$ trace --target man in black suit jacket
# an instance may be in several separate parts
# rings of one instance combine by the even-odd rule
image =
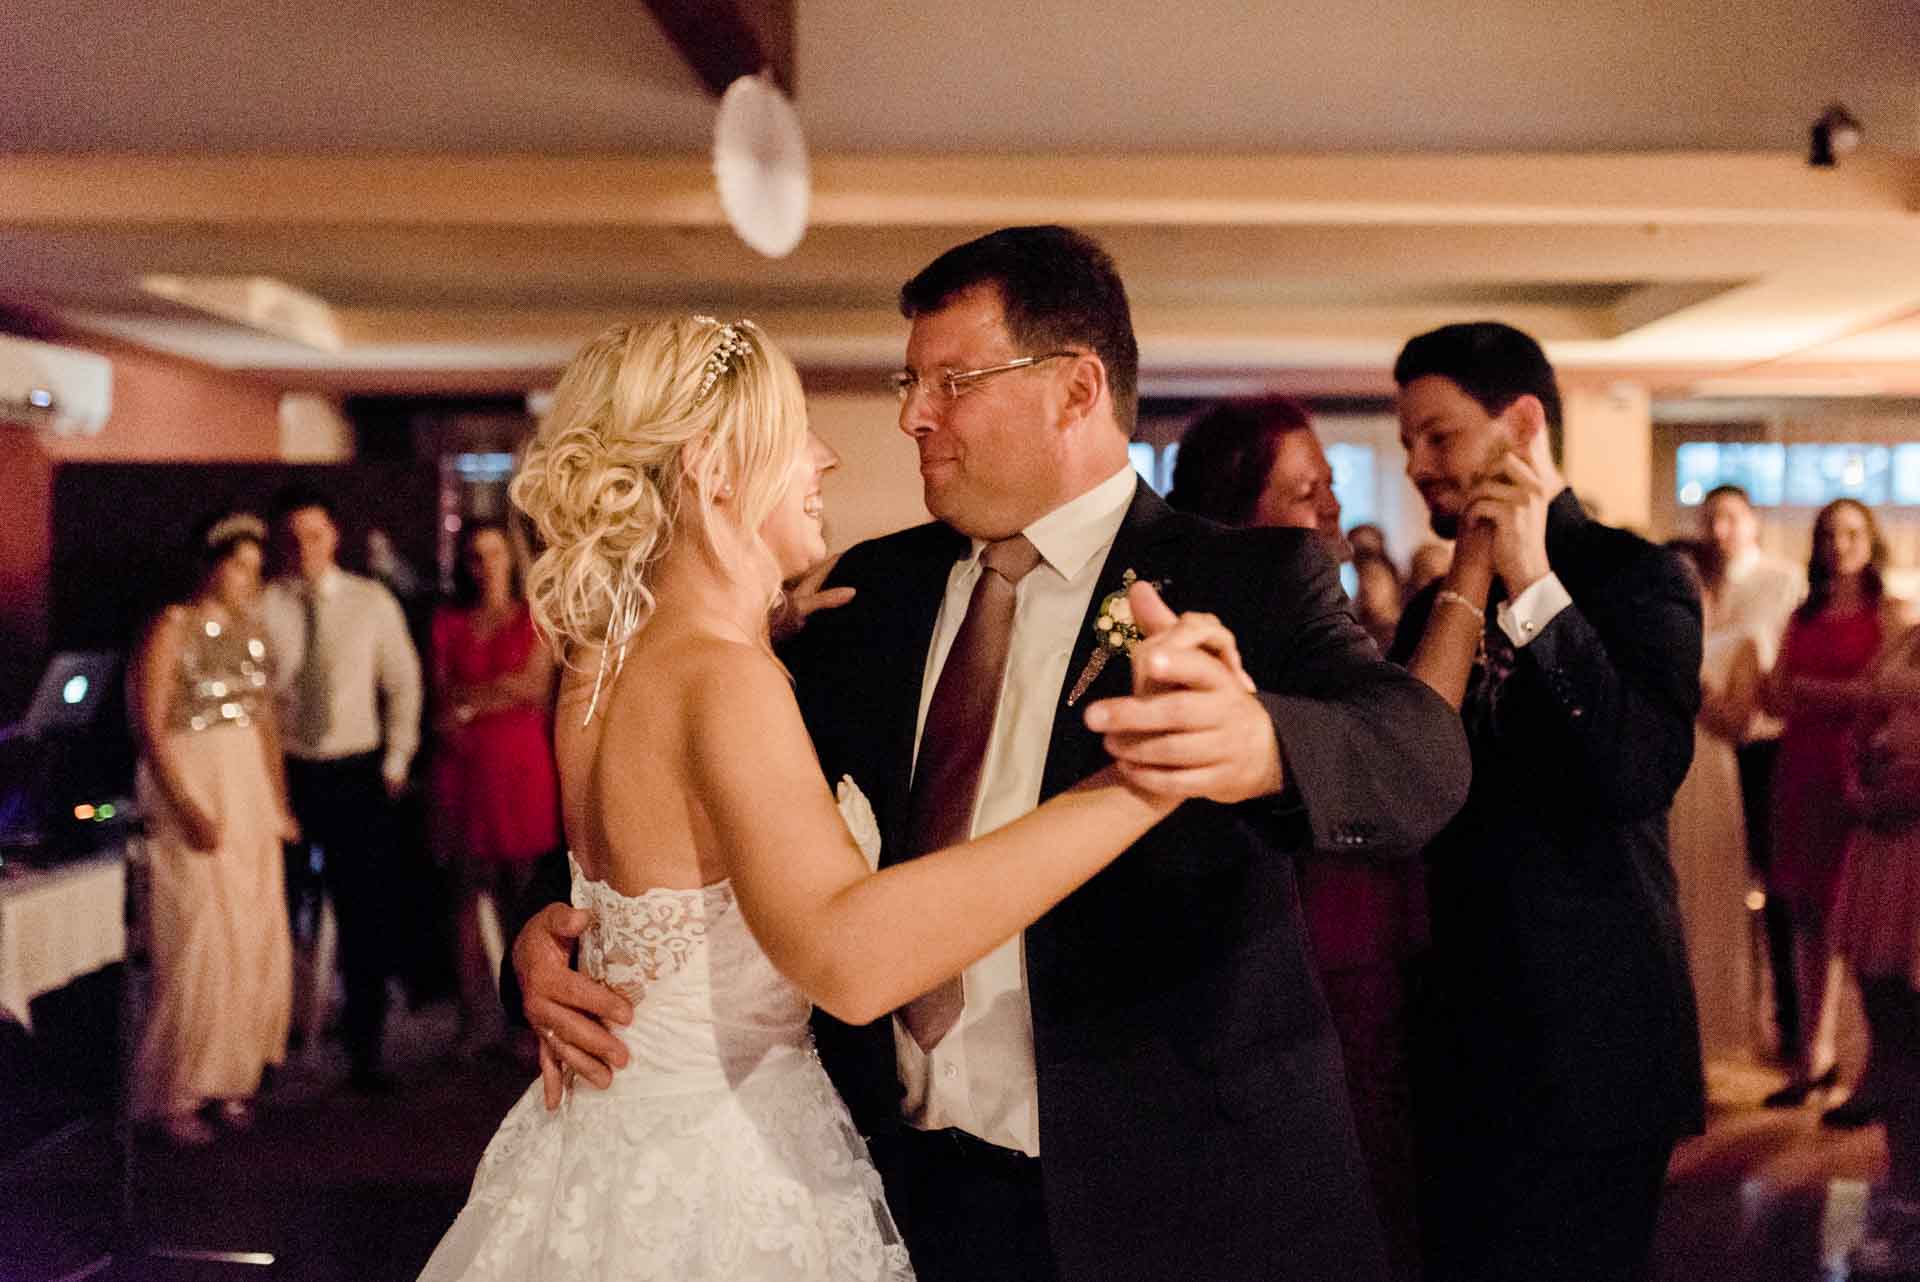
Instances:
[[[1466,794],[1465,744],[1455,717],[1426,687],[1381,660],[1349,614],[1334,568],[1310,533],[1287,530],[1236,532],[1172,512],[1134,478],[1128,459],[1137,358],[1124,291],[1106,253],[1086,236],[1058,227],[1008,229],[947,252],[901,292],[911,327],[900,426],[917,442],[928,507],[941,521],[853,548],[836,565],[828,587],[853,590],[850,602],[814,614],[783,650],[828,779],[850,776],[873,801],[887,859],[904,858],[919,724],[987,541],[1027,535],[1043,560],[1020,584],[1009,664],[973,821],[977,834],[1118,759],[1141,785],[1196,798],[1003,950],[966,971],[966,1005],[951,1032],[921,1051],[896,1016],[858,1029],[819,1020],[819,1050],[872,1146],[921,1279],[1371,1279],[1384,1277],[1383,1253],[1347,1106],[1336,1042],[1306,954],[1289,856],[1321,850],[1386,857],[1411,853],[1441,827]],[[1213,611],[1233,631],[1258,695],[1226,682],[1132,699],[1126,658],[1116,656],[1074,697],[1099,642],[1094,623],[1128,571],[1159,584],[1175,609]]]
[[[1428,1277],[1440,1282],[1644,1277],[1667,1159],[1677,1138],[1702,1126],[1703,1098],[1696,1021],[1667,848],[1667,810],[1691,760],[1702,640],[1698,597],[1676,558],[1640,538],[1590,519],[1556,469],[1561,404],[1553,372],[1534,340],[1503,325],[1450,325],[1410,341],[1396,365],[1402,438],[1437,534],[1460,537],[1453,571],[1414,600],[1393,651],[1461,705],[1475,764],[1468,805],[1427,850],[1432,948],[1415,1061]]]

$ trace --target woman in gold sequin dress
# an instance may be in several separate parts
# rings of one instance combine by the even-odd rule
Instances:
[[[270,698],[270,659],[257,616],[265,526],[244,512],[206,523],[192,543],[198,577],[190,598],[161,612],[142,642],[131,671],[130,708],[141,757],[137,788],[149,827],[152,990],[132,1077],[133,1118],[154,1123],[178,1145],[203,1145],[214,1137],[204,1112],[237,1129],[248,1124],[264,1066],[284,1061],[291,1001],[291,948],[284,900],[281,843],[298,835],[287,807],[283,765]]]

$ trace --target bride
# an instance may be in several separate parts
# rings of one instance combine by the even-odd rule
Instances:
[[[851,1024],[870,1022],[935,986],[1022,929],[1123,851],[1177,803],[1133,792],[1105,772],[986,837],[879,871],[870,813],[849,780],[838,810],[767,632],[780,586],[823,558],[820,475],[837,460],[809,431],[796,371],[754,325],[692,317],[606,331],[573,359],[511,490],[545,545],[527,580],[538,625],[569,661],[557,708],[556,743],[576,905],[595,915],[577,964],[630,1000],[636,1016],[618,1031],[630,1058],[607,1091],[563,1091],[548,1059],[549,1112],[537,1081],[508,1114],[481,1161],[468,1202],[428,1263],[422,1279],[907,1279],[912,1271],[863,1143],[813,1053],[807,1023],[813,1003]],[[1230,635],[1198,617],[1152,635],[1143,647],[1199,647],[1237,665]],[[1136,586],[1141,617],[1166,617],[1148,586]]]

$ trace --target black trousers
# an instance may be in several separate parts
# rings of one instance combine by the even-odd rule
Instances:
[[[1426,1282],[1642,1282],[1651,1276],[1652,1244],[1672,1141],[1656,1141],[1594,1151],[1575,1152],[1489,1144],[1427,1174],[1422,1208]]]
[[[1762,878],[1769,872],[1771,861],[1772,780],[1779,747],[1778,740],[1764,740],[1740,746],[1736,752],[1748,842],[1749,864]],[[1800,1044],[1798,996],[1792,915],[1785,898],[1768,893],[1763,914],[1773,986],[1776,1025],[1783,1053],[1789,1053]]]
[[[382,754],[375,752],[325,761],[287,759],[290,799],[306,843],[319,848],[320,877],[333,903],[338,925],[340,961],[345,983],[344,1036],[350,1063],[356,1075],[379,1069],[387,1003],[387,980],[393,969],[395,923],[390,869],[394,815],[381,772]],[[296,848],[302,857],[296,867],[308,869],[307,850]],[[289,894],[296,897],[300,888],[289,878]]]
[[[926,1132],[903,1126],[897,1133],[875,1138],[872,1151],[885,1179],[890,1206],[908,1247],[920,1282],[1058,1282],[1047,1233],[1040,1161],[955,1130]]]

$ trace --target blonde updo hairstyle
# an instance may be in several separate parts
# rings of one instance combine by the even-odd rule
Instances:
[[[725,556],[716,537],[715,501],[723,497],[756,547],[759,528],[783,496],[807,429],[800,381],[792,363],[750,322],[722,323],[691,315],[652,323],[614,326],[593,339],[573,358],[558,384],[551,411],[527,445],[509,499],[533,524],[541,550],[527,574],[526,594],[537,628],[563,657],[577,647],[623,644],[653,610],[652,572],[677,533],[693,528],[715,556]]]

